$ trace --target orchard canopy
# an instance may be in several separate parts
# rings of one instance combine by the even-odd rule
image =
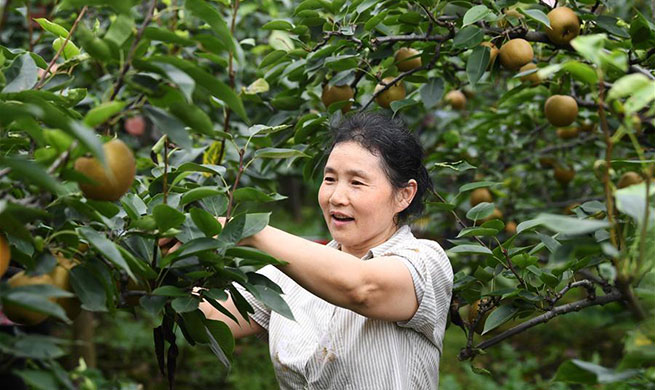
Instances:
[[[179,328],[188,343],[207,345],[226,366],[230,364],[235,343],[225,323],[205,319],[197,307],[202,296],[221,309],[229,291],[244,318],[252,310],[232,284],[243,286],[273,310],[293,319],[278,286],[254,271],[278,260],[236,243],[275,221],[284,176],[300,177],[304,191],[313,194],[321,180],[330,127],[350,112],[375,109],[400,118],[420,137],[435,187],[428,197],[426,214],[411,223],[417,235],[438,240],[447,250],[456,274],[449,322],[467,335],[458,358],[468,360],[521,332],[561,315],[599,305],[616,305],[615,319],[630,322],[620,363],[614,368],[574,359],[560,364],[555,380],[587,384],[620,382],[653,386],[655,350],[655,183],[655,6],[646,1],[575,0],[571,1],[305,0],[111,0],[3,0],[0,21],[0,261],[2,310],[13,322],[26,325],[0,337],[0,354],[32,360],[41,371],[62,382],[67,376],[56,361],[64,352],[56,339],[30,334],[29,326],[48,320],[70,324],[80,310],[111,314],[118,310],[136,310],[155,318],[153,352],[163,373],[174,383]],[[181,248],[169,253],[167,243],[181,241]],[[220,216],[230,219],[223,229],[215,218]],[[204,287],[197,297],[192,287]]]

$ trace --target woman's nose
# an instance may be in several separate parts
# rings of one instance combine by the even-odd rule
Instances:
[[[342,205],[347,203],[347,199],[348,199],[347,195],[346,190],[342,184],[337,184],[334,188],[329,198],[329,202],[334,205]]]

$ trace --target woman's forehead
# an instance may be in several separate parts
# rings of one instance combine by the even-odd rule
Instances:
[[[382,170],[382,161],[380,156],[373,153],[356,142],[349,141],[335,145],[330,154],[325,169],[326,172],[339,170],[340,171],[347,171],[355,173],[355,171],[366,172],[373,170]]]

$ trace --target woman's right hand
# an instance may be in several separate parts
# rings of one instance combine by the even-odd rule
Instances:
[[[170,237],[166,238],[160,238],[158,242],[161,251],[164,256],[178,249],[182,244],[181,242],[177,240],[173,237]]]

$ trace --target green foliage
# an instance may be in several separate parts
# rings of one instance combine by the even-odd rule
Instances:
[[[459,358],[470,359],[489,346],[487,334],[504,339],[509,328],[547,322],[557,315],[619,300],[628,303],[607,316],[633,319],[636,331],[626,340],[624,359],[612,367],[575,357],[561,366],[556,378],[573,383],[653,381],[644,357],[652,356],[652,283],[655,218],[653,179],[655,134],[654,11],[643,1],[599,6],[592,1],[567,2],[582,22],[581,35],[566,45],[551,44],[544,31],[555,25],[544,2],[320,1],[143,1],[4,2],[0,52],[0,232],[10,241],[13,272],[23,268],[30,274],[50,273],[55,265],[49,253],[60,253],[81,263],[71,270],[71,291],[87,310],[115,314],[135,304],[154,317],[155,353],[161,372],[173,383],[182,341],[207,346],[226,367],[231,363],[235,343],[225,324],[203,318],[194,286],[221,312],[228,288],[242,316],[253,311],[231,283],[240,284],[273,310],[293,319],[278,287],[254,272],[260,267],[281,262],[262,253],[238,247],[238,243],[266,226],[277,203],[285,199],[284,177],[304,178],[304,192],[315,192],[329,143],[328,126],[343,117],[341,109],[351,103],[354,110],[374,109],[375,87],[383,77],[393,77],[407,89],[405,99],[391,103],[389,114],[402,118],[420,137],[437,191],[428,195],[426,216],[414,222],[414,230],[422,236],[438,240],[446,247],[456,273],[451,320],[467,334]],[[135,153],[137,173],[129,191],[114,203],[86,198],[79,186],[98,182],[79,170],[75,161],[88,154],[96,158],[110,182],[126,173],[111,170],[116,158],[103,152],[102,144],[112,138],[124,140]],[[17,372],[37,389],[64,382],[53,359],[60,355],[54,341],[38,351],[35,339],[3,336],[3,354],[20,354],[46,365]],[[503,70],[483,40],[501,47],[510,38],[524,38],[533,46],[540,84],[521,81],[529,73]],[[11,288],[4,278],[0,286],[0,300],[68,321],[62,308],[48,299],[63,292],[45,287]],[[576,140],[560,139],[544,117],[543,102],[556,93],[574,95],[578,106]],[[324,107],[320,98],[324,85],[350,85],[356,93],[352,101]],[[403,46],[420,51],[421,67],[399,71],[392,54]],[[442,97],[452,90],[461,90],[468,96],[463,110],[455,110]],[[619,177],[629,171],[637,172],[643,183],[619,189]],[[494,200],[470,205],[470,193],[488,187]],[[182,242],[177,251],[164,253],[159,245],[162,237]],[[472,310],[474,302],[481,311],[463,320],[458,311]],[[577,301],[567,302],[568,291],[586,291]],[[310,211],[301,217],[320,223],[320,213]],[[309,237],[322,228],[307,224],[313,231],[293,231]],[[474,335],[479,322],[484,336]],[[223,228],[217,217],[229,219]]]

